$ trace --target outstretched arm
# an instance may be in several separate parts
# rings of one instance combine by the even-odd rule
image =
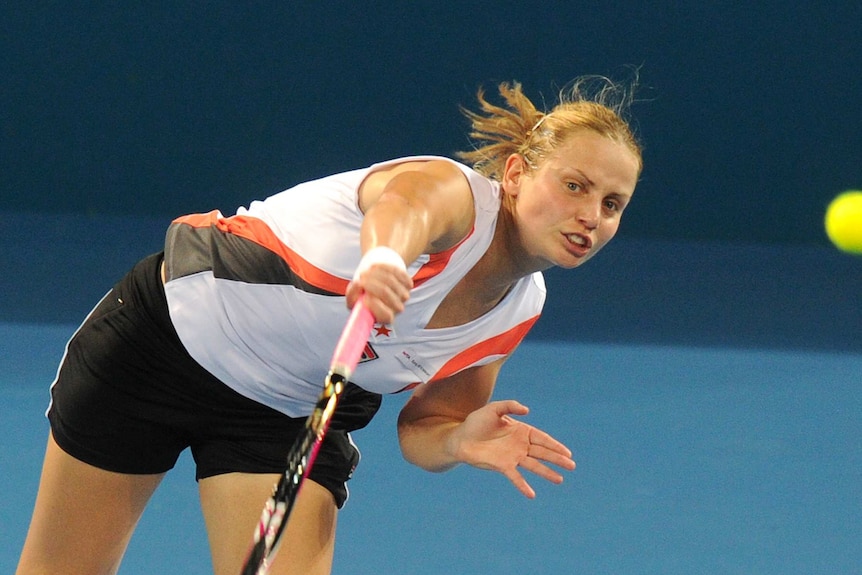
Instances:
[[[563,475],[549,466],[554,465],[566,470],[574,470],[575,464],[568,448],[545,432],[513,417],[526,415],[529,409],[513,399],[488,403],[502,360],[488,365],[469,369],[443,380],[420,386],[402,410],[398,421],[399,439],[405,459],[429,471],[444,471],[460,463],[466,463],[478,468],[496,471],[507,477],[519,491],[529,498],[535,497],[535,492],[519,470],[524,469],[554,483],[562,483]]]
[[[361,247],[364,255],[377,248],[368,258],[364,258],[347,292],[347,305],[351,308],[360,295],[365,294],[367,305],[379,322],[391,323],[408,298],[413,283],[403,268],[422,254],[443,251],[455,245],[469,233],[474,218],[472,193],[464,174],[453,163],[442,160],[400,163],[387,169],[374,172],[366,178],[359,190],[359,204],[365,215],[361,230]]]

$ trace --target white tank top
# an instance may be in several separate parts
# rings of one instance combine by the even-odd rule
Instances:
[[[363,215],[358,206],[358,188],[369,172],[403,162],[446,158],[425,156],[402,158],[300,184],[225,217],[217,211],[175,219],[167,233],[165,253],[167,280],[165,287],[172,321],[185,347],[196,361],[234,390],[295,418],[309,414],[319,394],[335,344],[348,315],[344,294],[360,258],[359,233]],[[493,236],[500,205],[499,184],[458,163],[472,189],[476,213],[472,232],[458,245],[443,253],[423,255],[407,267],[415,286],[403,312],[392,325],[375,325],[363,358],[351,380],[365,390],[389,394],[451,375],[468,367],[486,364],[511,353],[539,316],[546,295],[542,276],[538,272],[519,281],[492,311],[464,325],[439,329],[425,329],[440,302],[484,254]]]

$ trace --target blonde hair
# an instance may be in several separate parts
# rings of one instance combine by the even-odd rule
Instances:
[[[475,112],[461,108],[473,126],[469,135],[475,144],[471,151],[459,152],[457,156],[473,166],[478,172],[490,178],[501,180],[507,158],[512,154],[521,154],[531,169],[535,169],[551,152],[571,134],[577,130],[588,129],[626,146],[637,158],[640,172],[642,168],[642,149],[627,120],[628,111],[632,102],[636,78],[627,88],[602,76],[582,76],[560,91],[557,104],[548,112],[541,112],[524,94],[520,83],[502,83],[497,87],[504,106],[493,105],[486,99],[482,87],[476,92],[481,112]]]

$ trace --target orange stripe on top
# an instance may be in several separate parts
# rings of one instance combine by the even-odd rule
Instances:
[[[277,254],[285,261],[292,271],[307,283],[332,293],[345,294],[349,280],[328,273],[315,266],[292,250],[279,239],[266,223],[259,219],[251,216],[236,215],[226,218],[222,216],[218,210],[214,210],[208,213],[188,215],[178,218],[173,222],[189,225],[193,227],[214,227],[219,230],[251,241]]]
[[[432,377],[431,381],[440,380],[470,366],[483,358],[493,355],[507,355],[512,352],[523,339],[540,316],[536,315],[503,333],[478,343],[457,354],[444,364],[438,372]]]
[[[414,283],[414,287],[418,286],[442,272],[445,268],[454,253],[475,231],[475,226],[465,237],[454,246],[442,252],[430,254],[429,261],[422,266],[413,277]]]

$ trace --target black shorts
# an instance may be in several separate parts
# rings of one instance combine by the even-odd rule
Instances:
[[[304,425],[304,418],[292,418],[233,391],[192,359],[181,343],[171,323],[160,275],[161,253],[141,260],[98,304],[70,340],[51,391],[51,405],[47,413],[55,440],[63,450],[82,461],[106,470],[132,474],[158,474],[173,468],[181,451],[191,448],[199,479],[229,472],[280,473],[285,469],[287,452]],[[348,433],[367,425],[380,406],[381,396],[350,385],[346,388],[309,477],[329,490],[340,508],[347,498],[346,484],[359,460],[359,454]]]

